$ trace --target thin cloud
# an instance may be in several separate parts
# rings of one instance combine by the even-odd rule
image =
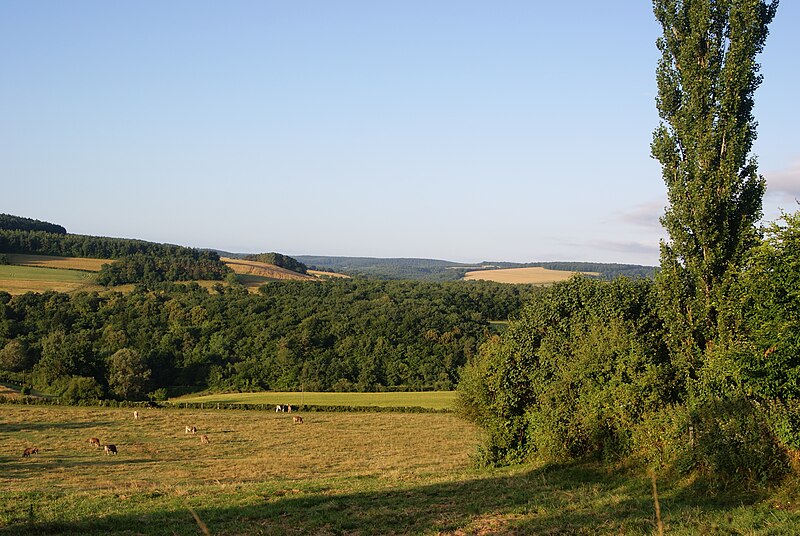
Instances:
[[[625,224],[629,224],[648,229],[660,229],[661,225],[659,219],[663,214],[665,209],[665,202],[661,200],[641,204],[617,213],[615,219]]]
[[[781,196],[793,198],[800,198],[800,158],[796,158],[792,164],[783,169],[763,174],[767,182],[767,192],[771,195]]]

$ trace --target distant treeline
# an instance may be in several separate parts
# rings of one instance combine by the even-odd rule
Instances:
[[[386,280],[405,280],[452,281],[462,279],[465,272],[459,264],[447,261],[428,259],[398,258],[339,257],[316,256],[298,256],[297,259],[307,265],[312,269],[342,273],[347,275]]]
[[[626,277],[631,279],[646,278],[652,279],[655,275],[657,268],[653,266],[646,266],[629,264],[607,263],[571,262],[539,262],[537,263],[530,263],[511,267],[542,267],[547,269],[577,272],[591,272],[599,274],[598,277],[603,280],[611,280],[621,277]]]
[[[242,288],[218,285],[211,292],[195,284],[160,283],[148,289],[141,284],[131,293],[24,294],[16,297],[0,291],[0,368],[21,375],[38,388],[73,399],[112,396],[134,400],[179,385],[222,390],[278,390],[349,391],[450,389],[457,383],[460,369],[490,335],[489,320],[512,317],[536,291],[530,287],[481,282],[428,283],[356,280],[333,280],[312,284],[290,281],[269,283],[254,295]]]
[[[608,263],[568,262],[544,262],[522,263],[500,262],[484,262],[468,266],[448,261],[429,259],[398,258],[337,257],[315,256],[298,256],[298,259],[313,269],[338,272],[349,275],[388,280],[404,279],[438,281],[450,281],[462,279],[467,271],[485,269],[536,267],[576,272],[594,272],[598,274],[597,279],[610,280],[623,276],[633,279],[642,278],[652,278],[657,268],[650,266]]]
[[[98,277],[100,283],[106,285],[116,285],[128,283],[154,283],[160,281],[172,281],[206,279],[221,280],[231,271],[219,258],[216,252],[167,244],[161,244],[139,240],[56,233],[41,231],[11,230],[0,230],[0,253],[10,253],[108,259],[116,259],[116,261],[103,266]]]
[[[262,253],[244,256],[244,259],[273,265],[287,269],[302,274],[306,274],[308,269],[306,265],[294,258],[275,252],[268,253]]]
[[[57,234],[66,234],[66,229],[62,226],[55,224],[38,220],[6,214],[0,214],[0,230],[40,231]]]

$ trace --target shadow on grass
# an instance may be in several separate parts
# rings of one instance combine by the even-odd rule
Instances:
[[[213,534],[506,534],[652,534],[655,530],[655,517],[649,479],[642,475],[611,473],[599,466],[577,464],[544,467],[509,476],[487,476],[468,480],[408,487],[340,493],[314,488],[314,482],[296,484],[302,489],[270,490],[243,492],[246,497],[209,495],[204,506],[202,493],[193,496],[190,501],[199,517]],[[6,519],[14,520],[10,526],[0,528],[0,534],[31,535],[52,534],[196,534],[200,531],[181,499],[173,498],[136,510],[62,523],[37,523],[35,499],[29,495],[5,512]],[[668,527],[671,519],[680,521],[685,530],[699,515],[725,523],[727,505],[712,496],[685,494],[679,500],[674,497],[683,493],[680,488],[666,486],[661,499]],[[799,515],[788,512],[789,519],[797,520]],[[129,506],[119,503],[119,511]]]
[[[116,424],[109,421],[89,421],[85,422],[64,422],[46,423],[32,422],[10,423],[0,424],[0,433],[12,433],[24,431],[70,430],[89,428],[94,428]]]

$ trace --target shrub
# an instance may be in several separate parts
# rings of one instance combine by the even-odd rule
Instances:
[[[101,399],[103,396],[103,390],[99,383],[94,378],[88,377],[76,377],[69,378],[69,381],[61,397],[65,402],[72,404],[76,404],[87,401]]]

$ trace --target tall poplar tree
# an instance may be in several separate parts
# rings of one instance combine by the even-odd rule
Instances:
[[[719,334],[718,313],[725,298],[725,289],[740,270],[745,253],[760,240],[757,223],[761,216],[765,181],[758,173],[756,159],[750,152],[756,136],[756,122],[753,116],[754,93],[762,80],[755,58],[763,49],[779,0],[653,0],[654,14],[664,30],[656,45],[662,54],[657,71],[658,94],[657,107],[662,121],[654,133],[652,155],[662,164],[662,174],[668,190],[669,205],[661,220],[670,237],[661,243],[661,272],[659,276],[665,319],[670,330],[671,345],[688,373],[694,371],[703,355]]]

